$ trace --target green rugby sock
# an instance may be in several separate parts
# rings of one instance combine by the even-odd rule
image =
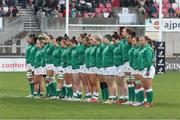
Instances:
[[[50,91],[47,83],[46,86],[46,96],[49,96],[50,95]]]
[[[140,102],[140,100],[139,97],[140,99],[139,94],[139,90],[137,88],[135,91],[135,100],[136,102]]]
[[[56,96],[57,91],[56,93],[56,87],[54,83],[52,81],[49,85],[51,89],[52,95],[52,96]]]
[[[36,96],[37,96],[37,92],[34,92],[33,95]]]
[[[139,99],[141,103],[144,102],[144,89],[141,89],[139,92]]]
[[[61,94],[61,90],[59,89],[57,89],[56,96],[60,96]]]
[[[53,80],[56,78],[52,77],[53,83],[55,87],[57,87],[57,83],[56,80]]]
[[[61,93],[61,96],[64,97],[65,97],[67,91],[66,90],[66,86],[63,86]]]
[[[132,89],[131,85],[128,85],[128,91],[129,99],[127,100],[131,101],[132,99],[132,91],[131,87]]]
[[[72,87],[67,87],[67,95],[68,97],[72,97],[73,95],[73,91]]]
[[[153,90],[152,89],[148,89],[146,92],[147,100],[148,103],[152,103],[153,99]]]
[[[105,89],[101,89],[102,96],[102,100],[106,100],[106,96]]]
[[[132,89],[132,102],[136,101],[135,100],[135,87],[133,85],[131,89]]]
[[[105,100],[108,100],[109,98],[109,93],[108,88],[105,88],[104,92],[105,90]]]
[[[29,83],[30,85],[30,87],[31,95],[35,94],[34,93],[34,81],[33,81]]]
[[[81,99],[82,95],[82,92],[77,91],[77,98]]]
[[[85,96],[85,98],[92,98],[92,94],[91,93],[87,93]]]

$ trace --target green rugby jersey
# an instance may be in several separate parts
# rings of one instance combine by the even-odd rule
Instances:
[[[122,51],[122,44],[117,44],[113,52],[114,58],[114,65],[117,67],[123,64],[123,61],[122,56],[123,58]]]
[[[67,62],[67,66],[71,66],[71,60],[72,48],[70,47],[68,47],[66,51]]]
[[[54,45],[50,43],[51,44],[46,44],[44,50],[45,48],[44,52],[45,62],[47,64],[53,64],[53,61],[52,54],[54,50]]]
[[[102,62],[102,53],[106,46],[106,45],[102,43],[97,47],[96,54],[96,67],[99,68],[103,67]]]
[[[62,48],[61,51],[61,60],[62,58],[61,64],[63,68],[67,67],[67,58],[66,54],[67,48]]]
[[[78,46],[78,56],[79,60],[78,60],[80,65],[84,65],[85,63],[85,54],[86,46],[85,46],[82,44],[78,44],[77,48]]]
[[[129,45],[127,38],[123,38],[125,39],[122,39],[120,44],[122,44],[122,55],[123,63],[128,62],[128,52],[131,48],[132,47],[130,43]]]
[[[91,67],[90,66],[90,54],[91,48],[92,47],[88,46],[85,51],[85,63],[87,68]]]
[[[114,57],[113,52],[115,48],[115,45],[111,44],[107,45],[106,46],[102,53],[102,63],[103,67],[110,67],[114,66]]]
[[[37,49],[38,48],[34,45],[31,50],[30,53],[30,59],[29,57],[31,65],[34,66],[34,61]]]
[[[132,68],[136,70],[138,69],[138,59],[139,53],[142,47],[140,45],[136,45],[134,49],[133,56],[131,59],[133,59],[133,64]]]
[[[57,67],[61,66],[61,48],[59,44],[58,46],[54,46],[54,50],[52,55],[53,59],[53,63],[55,67]]]
[[[140,50],[139,54],[138,59],[139,66],[138,64],[138,68],[141,72],[144,68],[147,68],[147,71],[149,71],[151,66],[153,65],[154,54],[153,49],[148,45],[147,45],[143,46],[144,47]]]
[[[35,55],[34,64],[34,68],[42,67],[41,63],[42,51],[41,53],[42,49],[43,48],[37,48],[36,54]]]
[[[96,51],[98,46],[93,46],[95,45],[91,46],[90,53],[90,55],[89,60],[90,58],[89,63],[89,67],[95,67],[96,65]]]
[[[46,46],[44,46],[41,51],[42,55],[41,59],[41,63],[42,67],[45,67],[46,63],[45,65],[45,52],[44,54],[45,50],[44,47]]]
[[[76,46],[72,48],[71,59],[72,70],[73,69],[79,69],[80,68],[79,55],[79,50],[78,46]]]
[[[26,60],[26,64],[30,64],[30,55],[31,49],[36,45],[32,44],[29,44],[26,49],[26,55],[25,56]]]

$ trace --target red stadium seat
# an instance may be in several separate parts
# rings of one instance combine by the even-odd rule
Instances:
[[[95,8],[95,12],[97,13],[101,13],[101,9],[99,8]]]
[[[169,0],[163,0],[164,5],[165,4],[169,3]]]
[[[95,17],[96,15],[96,13],[92,13],[92,17]]]
[[[113,7],[112,6],[111,3],[106,3],[106,7],[109,8]]]
[[[169,13],[168,12],[168,9],[167,8],[163,8],[162,12],[165,14]]]
[[[103,12],[108,12],[108,9],[106,8],[102,8],[102,12],[105,13]]]
[[[99,8],[105,8],[105,7],[103,3],[100,3],[99,6]]]
[[[107,8],[107,12],[112,12],[112,8]]]
[[[89,17],[89,14],[88,13],[84,13],[84,17],[87,18]]]
[[[101,13],[96,13],[97,18],[98,17],[104,15]]]

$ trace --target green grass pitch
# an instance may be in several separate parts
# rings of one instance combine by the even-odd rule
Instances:
[[[29,94],[29,87],[27,82],[25,73],[0,73],[0,119],[180,119],[180,72],[168,72],[164,75],[157,75],[154,80],[154,102],[155,106],[151,108],[137,107],[118,105],[113,104],[91,103],[76,102],[72,102],[57,100],[33,99],[23,97]]]

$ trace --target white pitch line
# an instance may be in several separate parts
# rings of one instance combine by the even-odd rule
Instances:
[[[0,94],[0,98],[9,97],[18,98],[23,96],[12,95],[6,94]]]

